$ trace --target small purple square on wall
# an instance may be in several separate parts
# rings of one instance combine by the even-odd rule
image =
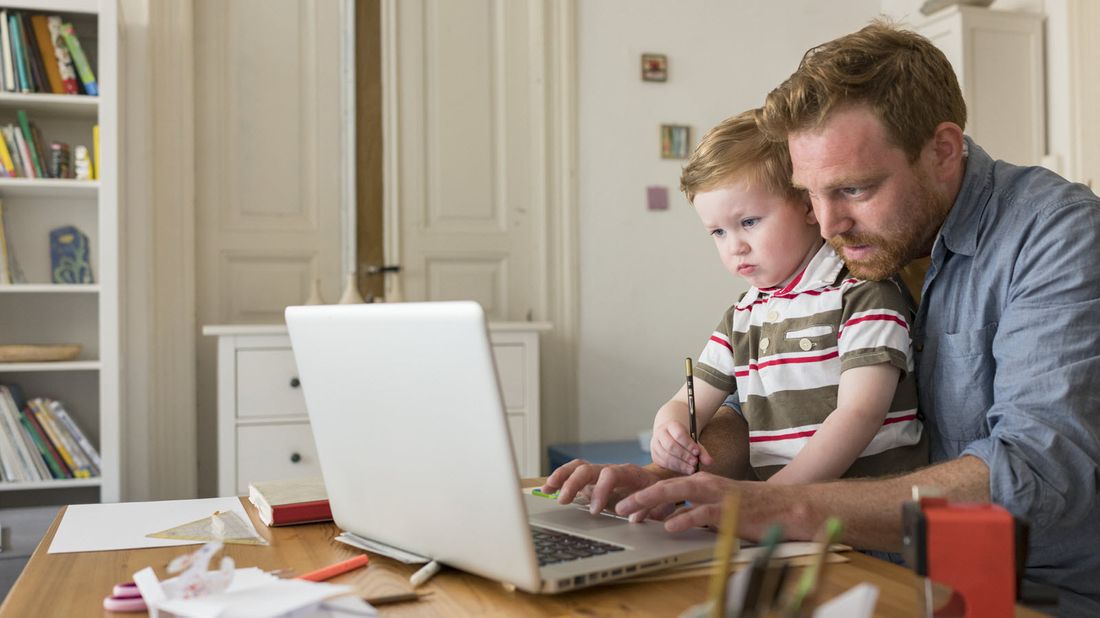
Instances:
[[[649,186],[647,189],[647,210],[667,210],[668,206],[668,189],[664,186]]]

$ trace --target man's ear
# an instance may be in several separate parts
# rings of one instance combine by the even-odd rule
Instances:
[[[941,181],[949,181],[961,175],[964,167],[964,143],[963,130],[956,124],[952,122],[942,122],[935,128],[933,135],[926,148],[925,154],[931,158],[931,170],[935,177]]]
[[[807,210],[806,216],[806,220],[807,224],[812,225],[818,225],[818,222],[812,206],[812,203],[806,194],[802,196],[803,206]]]

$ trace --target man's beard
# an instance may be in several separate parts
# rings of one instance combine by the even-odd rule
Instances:
[[[859,278],[878,281],[889,277],[911,261],[929,253],[934,239],[945,219],[952,205],[947,199],[937,193],[925,174],[918,171],[917,192],[899,212],[899,219],[881,235],[861,232],[846,233],[828,239],[828,243],[844,261],[852,275]],[[874,246],[874,253],[870,258],[862,260],[849,260],[843,252],[844,246]]]

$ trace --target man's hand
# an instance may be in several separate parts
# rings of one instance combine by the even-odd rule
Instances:
[[[650,486],[664,478],[659,471],[630,464],[618,464],[612,465],[592,464],[587,461],[576,459],[558,468],[548,477],[541,491],[548,493],[560,491],[558,501],[562,504],[568,504],[574,501],[578,494],[587,494],[590,498],[589,510],[593,514],[598,514],[606,508],[614,507],[617,502],[626,496],[646,487]],[[651,515],[655,516],[669,512],[671,509],[651,512],[651,509],[636,509],[631,515],[631,520],[637,522]]]
[[[692,440],[689,430],[681,423],[677,421],[669,421],[655,428],[651,442],[651,454],[654,463],[669,470],[682,474],[691,474],[695,472],[698,464],[707,465],[713,465],[714,460],[702,445]]]
[[[619,515],[628,516],[633,520],[636,513],[645,513],[666,511],[683,502],[690,502],[691,506],[680,508],[665,520],[665,528],[671,532],[679,531],[694,527],[705,526],[717,527],[721,517],[721,504],[724,497],[730,490],[737,486],[737,482],[727,478],[702,472],[690,476],[673,478],[652,484],[624,498],[616,505],[615,510]]]

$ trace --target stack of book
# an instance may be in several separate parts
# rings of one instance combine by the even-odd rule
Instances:
[[[0,482],[30,482],[56,479],[87,478],[99,476],[101,464],[100,456],[80,428],[66,411],[60,402],[43,398],[32,399],[24,402],[18,387],[0,385]]]
[[[21,109],[16,112],[18,124],[10,124],[0,127],[0,176],[31,178],[58,178],[69,179],[81,177],[91,180],[95,178],[95,162],[86,160],[81,161],[81,157],[87,158],[89,154],[85,146],[77,146],[75,162],[73,155],[73,150],[69,144],[61,142],[54,142],[47,144],[38,126],[28,118],[27,113]],[[98,125],[93,127],[93,141],[97,141]],[[86,173],[78,173],[83,164]]]
[[[254,505],[261,520],[268,526],[275,526],[328,521],[332,520],[331,510],[323,480],[319,478],[310,479],[292,479],[249,483],[249,500]]]
[[[83,49],[72,24],[64,22],[60,16],[52,16],[2,8],[0,12],[0,89],[6,92],[98,95],[95,71]]]

